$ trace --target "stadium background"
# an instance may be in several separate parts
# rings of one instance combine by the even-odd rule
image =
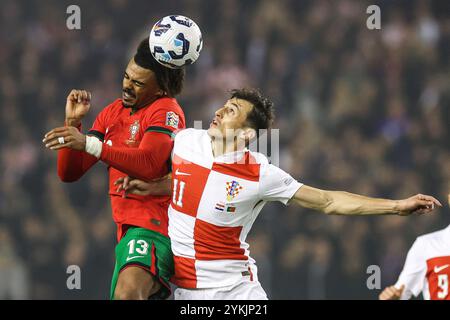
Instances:
[[[434,195],[444,203],[450,188],[449,116],[450,90],[450,12],[447,1],[370,1],[230,0],[140,1],[122,0],[100,1],[7,1],[1,1],[0,18],[0,130],[1,166],[0,197],[0,299],[107,299],[114,260],[115,231],[108,202],[106,166],[99,164],[77,183],[64,185],[57,178],[55,153],[45,150],[41,142],[44,132],[63,123],[65,99],[71,88],[84,88],[93,91],[92,111],[84,123],[85,130],[104,106],[119,96],[124,68],[139,41],[159,17],[175,13],[192,17],[203,30],[204,48],[198,63],[188,68],[185,89],[179,100],[184,107],[189,127],[196,120],[210,121],[213,111],[226,99],[225,90],[248,85],[259,87],[276,102],[281,144],[281,167],[306,184],[324,188],[345,190],[373,196],[400,198],[420,192]],[[449,206],[428,217],[330,217],[294,207],[271,204],[263,210],[249,237],[252,256],[256,259],[262,284],[272,299],[375,299],[380,291],[366,288],[366,267],[372,264],[380,265],[383,286],[394,282],[401,269],[408,249],[417,235],[444,227],[449,223]],[[81,8],[81,30],[69,31],[66,27],[66,7],[77,3]],[[371,3],[381,6],[382,30],[368,30],[366,9]],[[66,289],[66,267],[72,264],[81,266],[81,290]]]

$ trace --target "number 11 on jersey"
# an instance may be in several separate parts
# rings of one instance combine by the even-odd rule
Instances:
[[[182,208],[183,204],[182,200],[185,186],[185,182],[183,181],[179,181],[178,179],[174,179],[173,182],[173,203],[178,206]],[[179,191],[178,188],[178,184],[179,186]]]

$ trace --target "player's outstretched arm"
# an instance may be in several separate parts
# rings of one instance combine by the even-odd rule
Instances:
[[[133,194],[145,196],[149,195],[158,196],[167,195],[171,195],[171,181],[172,183],[171,174],[164,176],[164,177],[147,182],[138,179],[134,179],[130,177],[122,177],[116,180],[113,184],[117,186],[117,192],[124,191],[124,198],[128,194]]]
[[[429,213],[434,210],[436,206],[443,207],[438,200],[431,196],[419,194],[406,199],[399,200],[377,199],[341,191],[331,191],[318,189],[304,185],[295,193],[292,199],[296,203],[301,206],[321,211],[327,214],[340,215],[384,215],[388,214],[409,215],[414,213],[421,214]]]
[[[403,285],[398,289],[394,286],[389,286],[384,289],[379,296],[379,300],[399,300],[401,297],[404,289],[404,285]]]

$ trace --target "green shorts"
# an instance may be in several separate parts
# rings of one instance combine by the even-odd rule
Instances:
[[[174,265],[170,242],[169,238],[157,232],[138,227],[130,227],[115,248],[116,262],[112,280],[110,296],[111,300],[114,298],[114,294],[119,274],[122,270],[131,265],[140,267],[151,273],[161,284],[161,289],[154,295],[150,298],[164,299],[168,298],[171,293],[169,281],[174,272]]]

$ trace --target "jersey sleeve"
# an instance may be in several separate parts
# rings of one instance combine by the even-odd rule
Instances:
[[[185,128],[185,119],[184,114],[181,108],[177,105],[171,103],[165,104],[163,100],[160,104],[154,107],[155,111],[150,113],[145,117],[143,125],[145,132],[157,132],[166,134],[173,138],[175,133],[179,130]]]
[[[398,280],[394,286],[399,289],[404,284],[404,289],[401,298],[402,300],[406,300],[411,298],[412,296],[417,297],[423,289],[424,287],[426,272],[426,263],[423,257],[423,250],[421,242],[418,238],[412,246],[408,252],[404,267],[400,275]]]
[[[98,159],[82,151],[75,150],[68,148],[64,148],[59,150],[57,156],[57,172],[59,177],[61,181],[66,182],[72,182],[76,181],[82,177],[98,160]],[[81,132],[81,124],[77,129]]]
[[[261,165],[260,189],[259,190],[260,198],[265,201],[277,201],[281,202],[286,205],[296,192],[303,184],[297,181],[290,175],[281,169],[271,164]]]
[[[103,143],[100,159],[107,164],[133,177],[145,180],[150,180],[161,177],[168,173],[170,165],[169,162],[173,144],[173,140],[166,134],[155,132],[150,132],[144,136],[138,148],[113,147]]]
[[[103,143],[100,156],[100,160],[117,169],[131,176],[145,180],[150,180],[161,177],[168,173],[171,167],[170,163],[171,153],[173,146],[173,137],[178,130],[185,128],[185,121],[182,109],[172,99],[162,99],[153,105],[146,114],[143,119],[142,125],[145,129],[145,133],[142,140],[137,148],[126,148],[109,146]]]
[[[87,134],[93,136],[97,137],[102,143],[103,141],[106,133],[108,112],[109,112],[110,108],[113,104],[112,104],[102,110],[97,116],[91,128],[88,132]]]

